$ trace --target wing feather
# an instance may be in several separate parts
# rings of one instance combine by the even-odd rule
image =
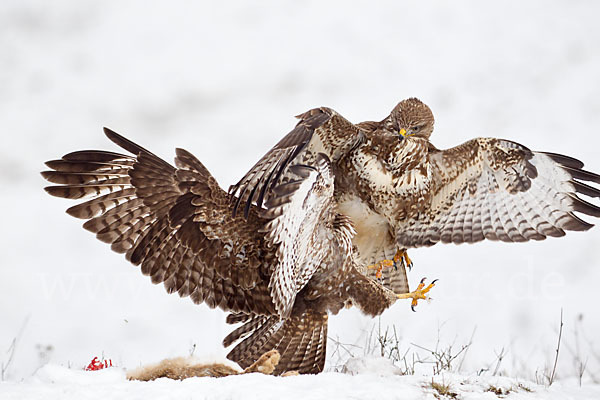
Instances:
[[[265,225],[266,239],[270,246],[277,246],[278,262],[271,277],[269,286],[277,309],[282,317],[287,317],[291,311],[296,295],[306,284],[315,272],[324,258],[331,239],[327,243],[328,217],[333,221],[334,214],[333,194],[334,186],[328,157],[320,152],[315,167],[296,165],[291,170],[301,179],[280,185],[273,191],[276,195],[267,204],[267,210],[263,213],[270,221]]]
[[[168,292],[191,297],[194,302],[204,302],[211,306],[239,312],[271,314],[275,312],[269,291],[270,264],[276,259],[275,250],[269,251],[264,248],[264,234],[259,231],[266,221],[259,217],[253,205],[247,219],[232,216],[229,196],[196,158],[184,150],[178,148],[174,167],[142,147],[106,128],[107,137],[135,156],[96,150],[75,151],[45,164],[53,170],[42,172],[42,176],[55,185],[45,188],[51,195],[73,199],[88,198],[84,202],[68,209],[69,214],[86,220],[84,227],[96,234],[97,238],[109,244],[114,251],[122,253],[156,283],[163,283]]]
[[[485,239],[518,242],[544,239],[549,236],[563,236],[566,230],[587,230],[593,225],[581,219],[578,214],[600,217],[600,207],[579,197],[577,193],[592,197],[600,198],[600,189],[582,182],[600,183],[600,175],[584,170],[582,162],[571,157],[553,153],[534,152],[515,142],[497,139],[476,139],[451,149],[431,152],[429,160],[432,165],[433,194],[430,211],[420,214],[412,224],[398,229],[397,238],[400,245],[408,247],[429,246],[438,242],[471,243]]]
[[[247,217],[251,204],[255,204],[260,208],[271,196],[272,189],[279,184],[284,182],[292,175],[288,171],[290,165],[299,164],[306,164],[311,165],[315,160],[318,153],[323,153],[335,162],[357,145],[363,140],[363,136],[359,128],[342,117],[332,109],[321,107],[309,111],[298,116],[300,120],[294,129],[290,132],[254,165],[237,184],[231,186],[228,192],[234,196],[233,214],[236,214],[240,205],[244,204],[244,216]]]

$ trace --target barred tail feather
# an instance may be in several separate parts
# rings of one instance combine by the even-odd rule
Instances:
[[[274,372],[276,376],[288,371],[296,371],[302,374],[315,374],[321,372],[324,368],[326,348],[328,315],[324,312],[307,311],[298,315],[293,315],[286,319],[280,319],[276,316],[269,317],[233,314],[228,317],[229,323],[244,322],[244,324],[236,329],[224,339],[223,344],[227,346],[238,340],[244,339],[234,347],[227,356],[227,358],[238,363],[242,368],[247,368],[263,354],[271,350],[277,350],[281,354],[281,358]]]

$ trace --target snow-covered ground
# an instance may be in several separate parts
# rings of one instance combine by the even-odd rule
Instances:
[[[548,388],[528,381],[503,377],[490,377],[466,376],[448,373],[434,376],[422,375],[401,376],[390,373],[391,366],[379,360],[367,360],[368,369],[360,368],[354,370],[354,374],[327,372],[317,375],[282,377],[267,376],[258,373],[220,378],[192,378],[182,381],[175,381],[164,378],[149,382],[128,382],[122,370],[115,368],[92,372],[77,371],[54,365],[46,365],[24,383],[13,382],[0,384],[0,397],[4,400],[38,398],[46,400],[85,399],[176,399],[180,398],[203,399],[291,399],[329,400],[334,399],[399,399],[422,400],[447,399],[478,400],[503,398],[529,400],[599,399],[600,395],[599,385],[579,387],[576,383],[568,381],[557,383]]]
[[[37,396],[31,374],[49,362],[39,373],[60,366],[80,368],[101,353],[127,369],[167,357],[193,354],[221,358],[227,353],[219,344],[230,328],[224,324],[224,313],[171,296],[80,227],[81,223],[63,212],[72,203],[49,197],[42,189],[45,183],[39,175],[45,161],[82,148],[115,149],[100,132],[105,124],[171,161],[176,145],[194,153],[225,187],[234,182],[296,123],[292,116],[319,105],[331,106],[352,121],[383,118],[400,99],[416,95],[431,106],[437,119],[432,141],[439,147],[450,147],[477,136],[493,136],[516,140],[533,149],[563,153],[582,159],[590,170],[600,172],[600,24],[600,2],[549,0],[486,2],[476,0],[355,2],[337,1],[192,2],[3,0],[0,6],[0,206],[2,211],[0,233],[0,365],[8,382],[0,384],[0,394],[19,391]],[[377,321],[350,309],[331,319],[329,335],[350,351],[336,351],[332,341],[327,368],[334,369],[350,354],[362,356],[375,323],[396,327],[400,351],[429,356],[417,346],[459,349],[473,337],[460,371],[467,378],[480,371],[485,383],[503,355],[497,372],[533,382],[553,366],[561,308],[564,312],[564,328],[554,390],[576,378],[583,367],[581,396],[600,382],[600,293],[600,229],[596,229],[538,243],[519,244],[483,243],[471,246],[440,246],[411,252],[415,267],[409,276],[413,285],[423,277],[441,279],[432,294],[435,300],[412,313],[408,304],[397,304]],[[371,389],[373,381],[335,374],[285,381]],[[176,383],[128,384],[119,375],[110,385],[132,391],[173,391]],[[396,377],[383,385],[418,388],[430,378]],[[85,390],[74,373],[75,391]],[[283,385],[273,378],[260,377],[261,381]],[[182,385],[215,385],[197,380]],[[49,390],[57,396],[65,382]],[[422,364],[423,373],[431,372],[430,364]]]

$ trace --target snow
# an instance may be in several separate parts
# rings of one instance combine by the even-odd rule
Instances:
[[[117,150],[100,132],[107,125],[170,161],[177,146],[194,153],[225,187],[236,181],[296,123],[293,116],[322,104],[333,108],[352,121],[383,118],[399,100],[415,95],[430,105],[437,120],[432,142],[443,149],[477,136],[495,136],[517,141],[532,149],[567,154],[583,160],[589,170],[599,172],[600,93],[599,2],[554,0],[483,2],[476,0],[398,2],[334,1],[209,2],[81,1],[5,0],[0,7],[0,206],[3,211],[0,232],[0,366],[8,364],[0,398],[43,390],[56,397],[63,390],[84,395],[85,385],[37,383],[27,380],[52,366],[84,367],[95,356],[106,356],[125,369],[189,353],[222,359],[227,352],[219,343],[231,328],[224,323],[224,313],[171,296],[82,228],[80,222],[63,213],[73,203],[50,197],[41,189],[47,184],[39,175],[45,161],[85,147]],[[415,346],[460,348],[474,336],[459,374],[466,376],[495,367],[499,353],[505,351],[499,370],[508,376],[535,381],[536,373],[553,367],[561,307],[564,311],[563,343],[557,369],[558,381],[548,389],[548,397],[565,387],[565,396],[585,396],[600,379],[600,320],[597,284],[600,280],[600,228],[569,234],[564,238],[524,244],[483,243],[471,246],[440,245],[410,252],[415,265],[408,278],[413,286],[423,277],[439,278],[430,303],[420,304],[414,314],[407,303],[398,303],[381,317],[381,327],[396,325],[400,351],[428,355]],[[376,320],[362,316],[357,310],[345,310],[330,319],[329,336],[351,346],[352,355],[362,357]],[[335,374],[288,379],[289,385],[326,383],[335,389],[380,390],[364,377]],[[88,384],[105,394],[112,389],[167,393],[174,388],[211,385],[211,379],[180,383],[162,382],[143,384],[116,381],[103,389],[101,383]],[[384,382],[395,393],[415,391],[433,373],[427,364],[419,373],[424,377],[390,377]],[[338,360],[331,341],[327,367],[330,371],[347,360]],[[582,389],[568,386],[585,363]],[[271,377],[257,377],[266,382],[285,382]],[[254,378],[233,377],[244,384]]]
[[[124,372],[116,367],[92,372],[78,371],[55,365],[47,364],[25,382],[20,383],[8,382],[0,383],[0,398],[5,399],[35,398],[68,400],[73,399],[166,399],[179,398],[202,399],[327,399],[343,398],[352,399],[437,399],[444,387],[461,399],[493,399],[504,398],[529,400],[538,399],[597,399],[600,394],[600,385],[588,385],[580,387],[570,382],[556,383],[548,388],[531,382],[503,377],[489,377],[467,376],[446,373],[440,375],[404,376],[389,374],[389,369],[385,367],[388,359],[350,360],[355,364],[367,366],[361,371],[355,369],[352,375],[333,372],[328,372],[317,375],[294,376],[282,378],[255,373],[221,378],[190,378],[183,381],[176,381],[163,378],[149,382],[132,382],[126,380]]]
[[[342,371],[347,374],[354,375],[365,373],[371,373],[380,376],[387,376],[400,375],[402,374],[401,369],[396,366],[389,358],[369,355],[370,356],[358,357],[351,357],[343,366]]]

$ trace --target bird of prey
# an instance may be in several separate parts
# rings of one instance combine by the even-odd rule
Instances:
[[[353,242],[359,266],[377,266],[379,275],[383,267],[401,264],[412,265],[405,249],[444,243],[474,243],[485,239],[515,242],[544,239],[549,236],[563,236],[567,230],[582,231],[594,226],[579,218],[576,212],[600,218],[600,208],[580,198],[578,194],[600,198],[600,190],[583,182],[600,183],[600,175],[583,170],[583,163],[573,158],[558,154],[532,151],[520,144],[508,140],[489,138],[476,138],[456,147],[444,150],[437,149],[429,140],[434,128],[434,117],[429,107],[415,97],[402,101],[380,122],[368,121],[353,125],[334,111],[323,107],[302,114],[296,127],[257,162],[241,180],[229,189],[236,199],[236,210],[255,204],[259,207],[271,197],[274,187],[290,178],[289,166],[299,162],[310,165],[318,153],[326,153],[331,160],[335,181],[335,200],[339,212],[350,217],[356,230]],[[404,268],[388,268],[383,284],[398,292],[407,291]]]
[[[251,204],[246,207],[246,217],[234,215],[230,195],[222,189],[200,161],[183,149],[176,149],[175,167],[147,150],[110,130],[104,129],[108,138],[133,155],[94,150],[77,151],[45,164],[53,170],[41,172],[45,179],[57,185],[46,187],[47,192],[58,197],[87,200],[68,209],[70,215],[87,220],[84,227],[136,265],[156,283],[164,283],[167,291],[230,312],[227,323],[244,323],[224,339],[225,346],[240,341],[227,356],[245,369],[266,352],[277,349],[281,357],[274,373],[296,370],[300,373],[317,373],[323,370],[325,360],[328,313],[335,314],[349,302],[368,315],[378,315],[400,298],[423,299],[431,286],[424,288],[422,283],[415,292],[397,294],[362,274],[355,260],[351,245],[354,228],[349,218],[337,212],[334,195],[334,180],[329,157],[322,153],[316,154],[310,165],[292,164],[286,166],[287,181],[272,187],[268,201],[260,207]]]

